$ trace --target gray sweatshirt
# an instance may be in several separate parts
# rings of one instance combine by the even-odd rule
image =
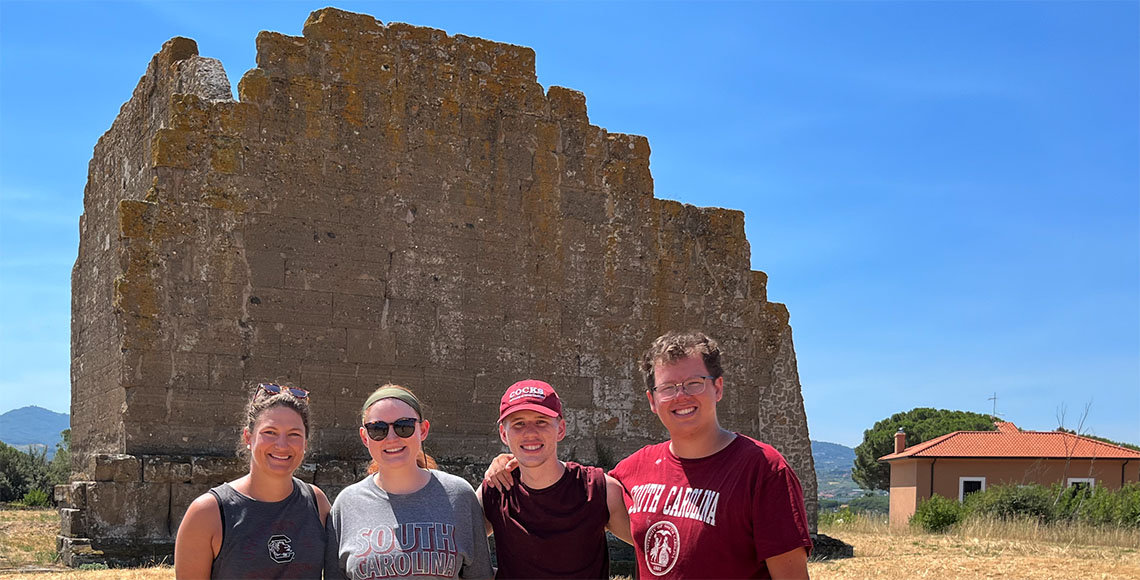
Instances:
[[[430,470],[431,479],[423,488],[410,494],[390,494],[377,486],[372,475],[346,488],[337,496],[327,520],[328,539],[325,562],[325,578],[342,578],[355,580],[389,578],[489,578],[493,576],[481,509],[471,486],[461,478],[435,470]]]

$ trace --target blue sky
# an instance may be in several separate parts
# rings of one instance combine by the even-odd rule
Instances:
[[[873,2],[463,3],[344,2],[335,6],[375,16],[535,48],[539,83],[584,91],[591,121],[611,131],[648,136],[656,197],[744,210],[753,268],[769,273],[769,298],[789,306],[812,438],[854,445],[877,419],[919,406],[989,412],[996,392],[998,414],[1026,429],[1055,429],[1063,407],[1066,427],[1075,427],[1088,404],[1085,432],[1140,443],[1140,5],[1136,2]],[[67,413],[69,405],[70,270],[74,262],[86,172],[95,142],[109,126],[161,44],[174,35],[196,39],[201,55],[221,59],[233,84],[254,65],[256,33],[264,29],[299,35],[307,15],[325,2],[0,2],[0,412],[32,404]]]

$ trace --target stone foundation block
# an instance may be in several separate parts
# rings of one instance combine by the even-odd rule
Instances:
[[[216,485],[236,479],[247,473],[249,469],[248,461],[237,457],[194,457],[191,461],[191,483]]]
[[[170,477],[171,483],[189,483],[192,479],[192,465],[188,462],[179,462],[177,463],[172,463],[170,469]]]
[[[90,473],[95,481],[137,482],[142,481],[141,472],[141,463],[136,456],[121,454],[94,454],[91,459]]]
[[[70,491],[70,486],[66,484],[53,486],[53,498],[56,505],[67,506],[71,506]]]
[[[330,460],[319,463],[314,482],[323,489],[326,486],[344,486],[353,483],[358,480],[354,467],[352,462],[341,460]]]
[[[169,521],[170,501],[170,484],[130,483],[106,482],[97,481],[89,485],[86,524],[91,537],[113,539],[170,539]]]
[[[61,536],[57,536],[57,546],[63,563],[68,566],[73,567],[77,567],[84,564],[101,563],[105,561],[102,553],[93,549],[91,545],[91,540],[87,538],[74,538]]]
[[[59,508],[60,522],[60,535],[68,537],[86,537],[85,513],[84,510],[69,508]]]
[[[301,480],[313,484],[315,475],[317,471],[317,463],[303,463],[294,471],[294,476]]]
[[[67,507],[78,509],[85,509],[87,505],[87,486],[93,482],[79,481],[68,484],[69,489],[68,494],[69,502]]]
[[[159,456],[144,456],[142,459],[142,481],[149,483],[171,483],[171,471],[172,465],[168,458]]]
[[[199,496],[207,492],[212,487],[207,484],[171,483],[170,506],[170,514],[171,518],[170,527],[170,532],[171,536],[175,536],[178,528],[190,504]]]

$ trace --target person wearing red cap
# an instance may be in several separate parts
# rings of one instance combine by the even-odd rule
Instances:
[[[700,332],[669,333],[657,338],[641,360],[649,406],[669,432],[669,441],[645,447],[623,460],[609,473],[624,486],[640,578],[808,578],[807,557],[811,542],[800,482],[778,451],[768,445],[720,426],[716,409],[725,389],[718,342]]]
[[[605,534],[606,528],[626,542],[631,542],[628,513],[623,502],[621,485],[600,468],[559,461],[556,448],[567,432],[559,396],[549,384],[538,380],[522,380],[509,387],[500,401],[499,436],[518,462],[510,477],[518,484],[502,490],[486,480],[478,491],[484,510],[487,532],[494,534],[498,563],[497,578],[609,578],[609,557]]]

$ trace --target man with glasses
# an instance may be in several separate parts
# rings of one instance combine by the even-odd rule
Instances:
[[[718,343],[702,333],[669,333],[656,339],[641,361],[649,405],[669,432],[670,441],[645,447],[620,462],[609,474],[623,484],[641,578],[808,578],[806,558],[812,545],[799,480],[782,456],[771,446],[720,427],[716,408],[725,390]]]

